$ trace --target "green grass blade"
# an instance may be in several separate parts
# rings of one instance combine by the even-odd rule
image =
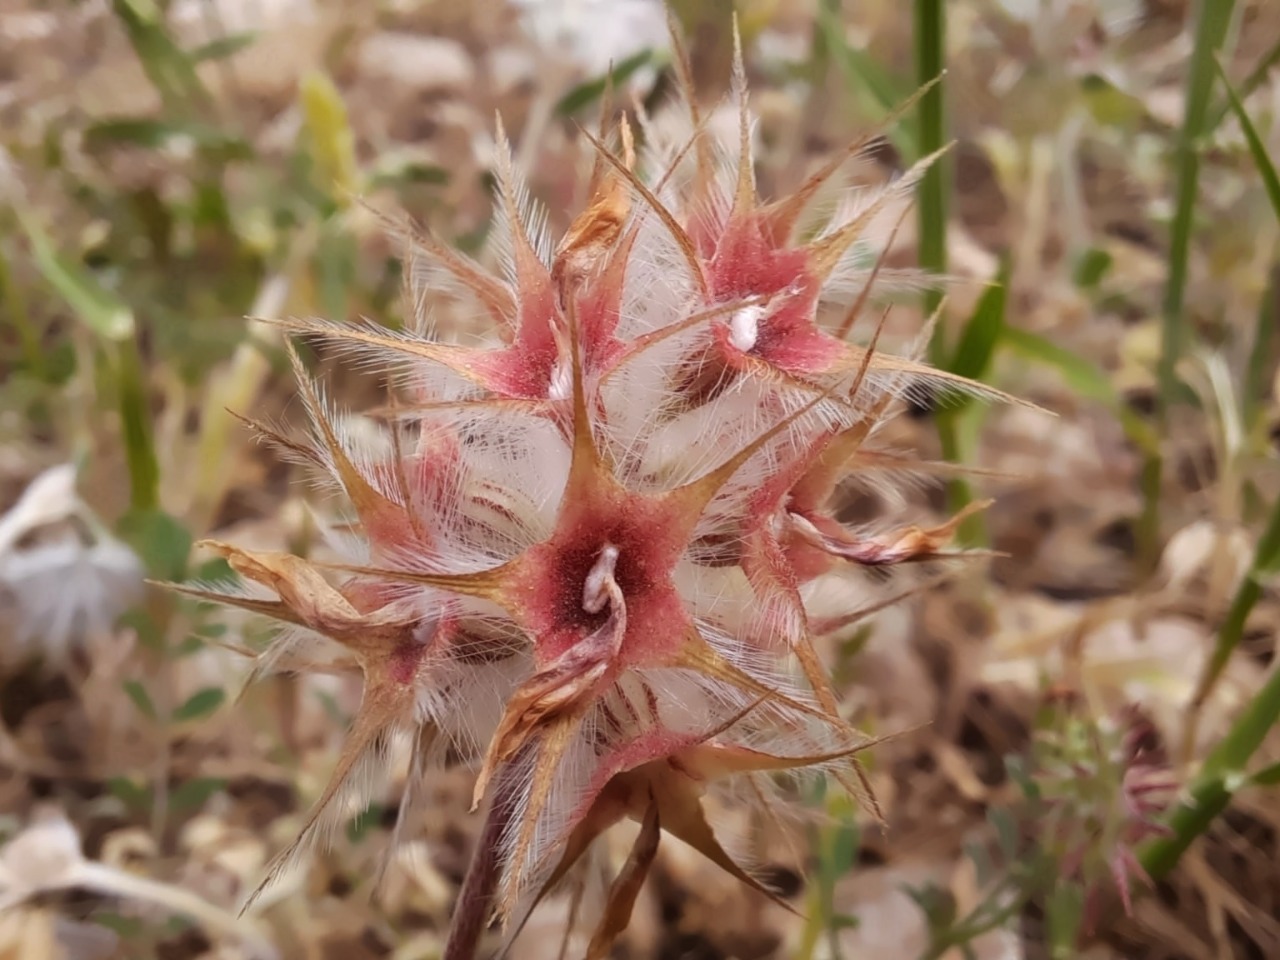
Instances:
[[[1150,876],[1157,879],[1168,874],[1178,862],[1181,856],[1196,838],[1206,832],[1216,817],[1224,811],[1238,790],[1251,784],[1252,780],[1245,771],[1247,764],[1280,718],[1280,667],[1276,667],[1263,686],[1236,719],[1230,731],[1211,752],[1191,787],[1188,800],[1180,805],[1168,822],[1172,834],[1147,844],[1139,853],[1139,860]],[[1280,503],[1274,513],[1280,514]]]
[[[1215,64],[1228,99],[1229,106],[1239,122],[1253,160],[1265,187],[1275,216],[1280,220],[1280,178],[1264,144],[1258,134],[1240,99],[1230,84],[1220,61],[1215,60]]]
[[[1280,785],[1280,763],[1276,763],[1268,766],[1257,772],[1250,777],[1251,784],[1257,786],[1273,786]]]
[[[116,117],[91,124],[83,130],[86,149],[94,150],[120,145],[151,149],[163,149],[182,141],[190,142],[204,154],[224,162],[252,159],[253,149],[248,142],[213,125],[190,121],[143,117]]]
[[[999,279],[984,292],[960,335],[956,348],[947,368],[950,372],[975,380],[981,379],[986,373],[1005,327],[1006,291],[1006,275],[1003,271]],[[935,413],[944,460],[962,461],[967,453],[961,437],[962,418],[968,415],[981,415],[966,397]],[[967,519],[958,531],[957,541],[969,546],[982,546],[988,541],[982,515],[974,515]],[[971,485],[962,477],[954,477],[948,484],[948,509],[959,512],[973,500]]]
[[[1167,400],[1173,392],[1174,369],[1180,355],[1183,338],[1182,321],[1194,208],[1197,193],[1201,140],[1206,128],[1206,116],[1216,68],[1215,57],[1225,38],[1235,8],[1235,0],[1200,0],[1194,48],[1186,84],[1185,112],[1177,146],[1177,179],[1169,261],[1169,272],[1163,308],[1164,324],[1164,344],[1161,357],[1160,384],[1162,397]]]
[[[869,54],[852,46],[846,38],[839,0],[823,0],[819,3],[816,25],[822,55],[835,63],[846,86],[867,110],[879,119],[891,113],[911,91],[898,82]],[[923,154],[909,125],[901,125],[886,134],[896,148],[904,157],[919,157]]]
[[[1263,590],[1259,579],[1268,572],[1274,570],[1280,560],[1280,498],[1273,506],[1268,522],[1257,544],[1250,569],[1234,595],[1231,605],[1219,630],[1214,649],[1197,684],[1196,691],[1191,701],[1192,709],[1196,710],[1205,702],[1233,653],[1242,641],[1248,616],[1260,598]]]
[[[49,380],[49,369],[41,342],[40,333],[30,315],[24,298],[10,270],[7,251],[0,246],[0,304],[16,332],[21,346],[24,364],[29,372],[39,380]]]
[[[621,88],[635,72],[654,61],[654,52],[649,49],[644,49],[618,62],[611,71],[582,83],[572,89],[560,99],[555,108],[555,114],[562,117],[572,116],[600,99],[604,94],[610,82],[610,74],[615,89]]]
[[[1177,389],[1177,366],[1185,345],[1184,306],[1195,205],[1198,189],[1200,150],[1216,68],[1214,59],[1225,38],[1234,13],[1235,0],[1199,0],[1195,39],[1186,85],[1184,117],[1176,148],[1176,187],[1161,324],[1161,349],[1157,370],[1157,431],[1163,433]],[[1137,532],[1139,562],[1147,569],[1153,569],[1159,555],[1159,504],[1162,487],[1163,460],[1158,451],[1146,458],[1141,481],[1144,505]]]
[[[1243,400],[1243,418],[1248,430],[1255,435],[1262,427],[1266,410],[1265,398],[1270,395],[1270,387],[1276,363],[1276,327],[1280,320],[1280,263],[1272,265],[1267,286],[1259,305],[1242,394]]]
[[[1280,40],[1277,40],[1259,60],[1255,66],[1236,88],[1236,93],[1242,101],[1248,98],[1267,78],[1270,72],[1280,61]],[[1206,134],[1214,132],[1221,124],[1231,110],[1230,103],[1222,103],[1214,111],[1206,126]]]
[[[227,59],[248,48],[258,39],[258,31],[241,31],[222,36],[190,50],[189,57],[192,63],[202,63]]]
[[[82,267],[62,257],[56,250],[49,236],[30,214],[18,210],[18,220],[27,237],[36,267],[46,282],[68,306],[76,317],[97,336],[107,341],[120,342],[130,339],[134,335],[135,323],[132,311],[105,289]]]
[[[165,28],[163,10],[152,0],[113,0],[112,6],[145,73],[168,107],[181,111],[188,111],[197,105],[211,103],[211,97],[199,79],[194,60],[173,41]]]
[[[1190,791],[1189,801],[1180,806],[1170,819],[1171,835],[1149,844],[1140,855],[1141,863],[1154,878],[1169,872],[1191,843],[1205,831],[1230,802],[1236,792],[1250,783],[1245,767],[1280,718],[1280,670],[1278,666],[1253,699],[1236,718],[1229,732],[1208,755]],[[1266,528],[1258,541],[1251,567],[1236,592],[1191,701],[1192,719],[1205,701],[1243,638],[1248,618],[1262,594],[1262,578],[1280,565],[1280,498],[1273,504]]]
[[[1103,405],[1119,419],[1129,439],[1147,456],[1155,454],[1159,448],[1158,434],[1124,402],[1105,373],[1089,361],[1038,335],[1015,327],[1005,327],[1000,340],[1000,346],[1032,362],[1056,370],[1073,392]]]
[[[969,320],[962,331],[951,361],[948,366],[949,372],[975,380],[980,379],[985,375],[1005,327],[1007,271],[1002,271],[1001,276],[985,290]]]
[[[148,509],[157,505],[159,492],[159,470],[151,427],[151,404],[143,363],[138,353],[135,318],[131,309],[98,283],[86,269],[58,255],[49,237],[29,214],[19,211],[19,221],[28,239],[37,268],[42,276],[75,315],[102,343],[111,364],[131,486],[131,503],[134,508]]]
[[[159,467],[152,428],[150,395],[146,380],[144,367],[135,341],[131,338],[117,345],[114,368],[117,389],[118,409],[121,420],[127,465],[130,477],[130,502],[133,510],[152,510],[159,505]]]
[[[945,274],[947,262],[947,215],[949,160],[944,156],[928,170],[922,180],[917,194],[919,233],[918,259],[921,269],[936,275]],[[917,84],[921,86],[935,80],[945,69],[945,3],[941,0],[917,0],[915,6],[915,52]],[[936,83],[921,99],[918,106],[917,144],[919,156],[926,156],[942,148],[946,142],[944,84]],[[939,324],[929,348],[930,361],[941,366],[946,354],[944,325]],[[930,314],[940,302],[941,292],[933,290],[926,292],[925,311]]]

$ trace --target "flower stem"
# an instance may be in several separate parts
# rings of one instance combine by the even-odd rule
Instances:
[[[919,264],[922,269],[936,275],[944,274],[946,268],[947,176],[950,167],[943,157],[927,171],[920,184],[918,194],[919,229],[918,252]],[[919,0],[915,5],[915,36],[916,82],[922,86],[935,80],[945,68],[945,5],[942,0]],[[927,156],[942,148],[945,141],[945,117],[942,84],[935,84],[920,100],[918,107],[917,157]],[[931,362],[939,364],[946,358],[944,328],[940,323],[934,332],[929,351]],[[931,289],[926,293],[925,312],[931,314],[941,300],[941,291]]]
[[[514,785],[509,766],[499,774],[495,784],[494,798],[477,841],[453,914],[449,934],[441,960],[474,960],[478,950],[480,939],[488,923],[501,870],[501,840],[511,821],[514,810]]]

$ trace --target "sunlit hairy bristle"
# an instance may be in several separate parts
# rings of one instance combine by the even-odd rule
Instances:
[[[930,156],[882,188],[851,194],[838,174],[870,141],[862,139],[780,200],[757,196],[746,71],[737,47],[730,100],[737,131],[721,138],[691,99],[691,73],[676,39],[683,118],[602,116],[599,132],[584,134],[594,165],[586,206],[556,239],[519,176],[499,127],[492,271],[418,229],[397,227],[407,245],[405,330],[310,319],[277,320],[287,333],[320,339],[347,361],[398,383],[401,393],[363,431],[342,423],[294,356],[309,432],[298,439],[271,425],[257,428],[290,458],[326,474],[350,503],[346,559],[328,565],[216,545],[256,592],[187,585],[185,592],[282,620],[287,626],[261,663],[297,669],[312,650],[361,670],[366,688],[347,746],[301,837],[276,860],[268,883],[341,822],[401,741],[412,749],[411,777],[396,834],[407,829],[421,781],[447,746],[480,769],[476,801],[489,801],[492,843],[477,852],[478,909],[520,918],[614,821],[628,816],[644,825],[627,867],[609,894],[595,950],[620,930],[662,831],[677,836],[745,883],[761,884],[728,853],[703,813],[700,797],[716,779],[760,780],[786,768],[828,773],[879,814],[855,755],[871,743],[840,716],[840,699],[813,641],[876,610],[876,597],[856,596],[841,610],[811,611],[809,586],[844,571],[956,556],[947,547],[959,518],[930,526],[904,518],[853,529],[840,524],[829,501],[844,480],[884,490],[949,469],[880,445],[878,426],[915,390],[1003,398],[999,392],[878,349],[883,315],[868,345],[854,345],[849,334],[879,290],[915,289],[926,281],[911,272],[882,270],[882,258]],[[448,343],[426,312],[441,292],[491,325],[485,340]],[[844,318],[832,327],[818,312],[834,305]]]

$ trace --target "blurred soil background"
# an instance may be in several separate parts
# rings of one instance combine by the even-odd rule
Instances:
[[[996,500],[962,535],[990,555],[897,583],[914,594],[852,629],[826,652],[854,721],[890,739],[869,756],[887,828],[832,794],[797,796],[804,817],[759,824],[726,807],[715,822],[750,837],[758,864],[801,915],[790,914],[668,843],[617,953],[632,958],[1280,958],[1280,738],[1275,734],[1278,525],[1277,216],[1260,163],[1280,148],[1280,4],[1209,2],[1226,14],[1194,80],[1200,5],[1172,0],[956,0],[944,3],[741,0],[763,195],[784,192],[916,89],[929,10],[946,16],[949,214],[907,218],[887,265],[913,266],[923,231],[952,279],[932,360],[1053,411],[975,404],[909,408],[891,429],[902,445],[976,469],[902,492],[850,487],[847,516],[937,519],[972,497]],[[297,424],[301,413],[278,331],[245,316],[401,319],[399,250],[367,207],[409,214],[464,250],[481,252],[490,219],[496,111],[557,232],[582,205],[590,152],[577,126],[594,126],[610,61],[622,93],[657,111],[673,92],[662,6],[649,0],[387,0],[348,4],[319,0],[1,0],[0,5],[0,511],[0,801],[0,958],[427,958],[437,956],[475,830],[468,770],[455,768],[433,781],[417,834],[401,844],[374,895],[406,772],[309,867],[241,918],[236,911],[323,786],[360,689],[344,676],[270,677],[238,696],[264,625],[144,587],[141,579],[213,578],[227,571],[191,545],[205,535],[257,549],[313,551],[317,509],[301,471],[255,443],[234,413]],[[691,43],[699,92],[708,108],[727,95],[732,43],[728,2],[683,0],[673,6]],[[343,410],[385,403],[382,378],[309,350]],[[882,178],[904,168],[924,139],[911,116],[877,141],[858,175]],[[569,901],[547,902],[509,954],[515,960],[558,957]],[[925,310],[910,296],[898,303],[886,334],[898,347],[921,330]],[[1242,125],[1213,59],[1214,48],[1252,126]],[[1191,162],[1192,216],[1178,218]],[[1206,98],[1189,132],[1187,95]],[[1172,840],[1143,819],[1175,825]]]

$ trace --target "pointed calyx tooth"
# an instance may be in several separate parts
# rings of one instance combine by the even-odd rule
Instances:
[[[574,220],[556,250],[551,271],[552,280],[557,285],[562,299],[572,290],[599,272],[622,236],[624,226],[631,209],[631,202],[626,183],[616,172],[611,171],[600,176],[601,181],[589,206]],[[635,152],[632,131],[624,116],[619,123],[619,133],[623,150],[621,165],[628,172],[635,169]],[[597,156],[597,164],[602,170],[604,165]]]

